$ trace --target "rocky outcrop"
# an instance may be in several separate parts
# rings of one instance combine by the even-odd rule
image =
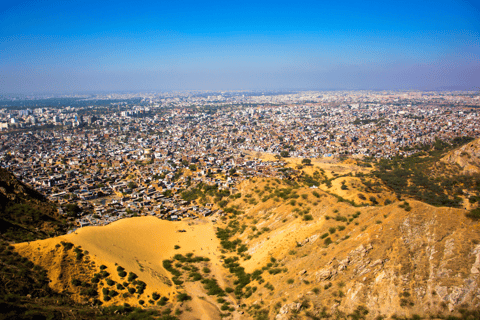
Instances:
[[[290,319],[290,315],[293,313],[297,313],[301,310],[302,306],[302,304],[300,303],[288,303],[290,304],[285,304],[280,308],[279,312],[276,316],[275,319],[280,320],[286,320]]]
[[[480,139],[477,139],[449,153],[440,160],[444,163],[458,165],[462,170],[462,174],[467,174],[480,173]]]
[[[415,209],[409,212],[398,209],[380,226],[374,226],[341,242],[334,248],[323,249],[319,259],[327,261],[313,270],[306,265],[299,265],[303,277],[322,290],[319,294],[305,291],[307,296],[322,301],[322,306],[327,306],[330,314],[353,314],[360,305],[370,311],[367,318],[399,316],[410,317],[415,314],[428,316],[448,313],[455,315],[461,309],[480,309],[480,234],[478,230],[479,224],[465,218],[463,210],[447,208],[437,208],[415,201]],[[283,319],[297,305],[287,302],[277,315],[277,319]]]

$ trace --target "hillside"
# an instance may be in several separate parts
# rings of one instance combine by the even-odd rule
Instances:
[[[107,313],[123,303],[140,308],[155,318],[166,317],[185,319],[372,319],[395,318],[412,319],[427,318],[476,319],[480,317],[480,243],[479,220],[470,214],[479,204],[475,200],[480,194],[475,176],[467,181],[463,173],[456,173],[438,164],[452,146],[426,151],[420,155],[376,163],[371,160],[314,160],[309,164],[302,164],[302,159],[288,158],[279,178],[254,178],[245,180],[236,186],[238,193],[217,201],[199,187],[191,193],[192,199],[215,202],[214,208],[222,209],[226,215],[176,222],[160,220],[154,217],[140,217],[121,220],[104,227],[86,227],[68,235],[15,245],[9,249],[26,263],[33,262],[51,282],[48,289],[57,294],[67,294],[79,305],[84,305],[85,311],[100,310]],[[450,191],[447,179],[462,183]],[[426,176],[425,168],[432,168],[432,176]]]
[[[35,190],[17,180],[13,174],[0,167],[0,227],[1,237],[6,240],[12,240],[23,241],[44,238],[64,233],[68,227],[67,223],[58,216],[56,208],[54,204],[46,200],[45,197]]]
[[[477,139],[448,153],[441,159],[442,162],[451,165],[457,165],[463,174],[471,174],[480,173],[480,139]]]
[[[65,233],[69,226],[68,222],[58,217],[55,205],[47,200],[39,193],[17,180],[13,174],[0,168],[0,315],[0,319],[119,319],[129,315],[146,319],[154,318],[159,319],[175,319],[177,317],[149,312],[141,309],[128,306],[105,308],[99,311],[97,307],[91,307],[99,302],[92,287],[80,286],[84,283],[70,281],[75,277],[84,279],[95,270],[95,263],[88,259],[88,254],[79,248],[57,238],[45,239],[50,236]],[[35,247],[36,253],[31,255],[18,253],[15,242],[28,241],[21,244],[28,246],[41,243],[53,243],[56,244],[43,252],[40,247]],[[67,264],[70,268],[57,268]],[[75,298],[76,291],[82,299]],[[49,261],[50,265],[43,262]],[[61,273],[55,274],[56,270]],[[57,279],[56,283],[51,281]],[[90,303],[85,304],[89,299]]]
[[[304,315],[309,314],[315,317],[354,314],[358,308],[369,311],[368,318],[397,316],[404,317],[434,315],[457,314],[461,308],[478,308],[480,302],[476,296],[479,284],[477,275],[480,247],[479,224],[465,217],[464,209],[436,208],[417,201],[398,202],[385,206],[356,208],[341,202],[329,195],[323,195],[321,201],[310,210],[311,220],[283,213],[275,206],[265,210],[254,220],[246,219],[238,222],[247,224],[245,231],[234,235],[248,245],[251,258],[242,263],[248,273],[261,272],[262,281],[251,284],[257,290],[248,300],[252,307],[256,301],[261,303],[258,310],[251,308],[252,315],[261,310],[272,316],[279,314],[278,319],[289,319],[298,311]]]
[[[464,138],[458,138],[453,140],[451,145],[437,140],[433,146],[424,146],[422,151],[406,157],[396,157],[392,159],[381,159],[376,166],[376,170],[371,174],[381,180],[385,186],[396,194],[397,198],[404,196],[411,198],[436,206],[443,206],[472,209],[480,198],[480,174],[476,172],[474,164],[480,161],[475,147],[480,143],[478,139],[467,144],[472,139]],[[470,164],[468,172],[460,168],[456,161],[460,161],[456,154],[462,154],[461,159],[468,158]]]

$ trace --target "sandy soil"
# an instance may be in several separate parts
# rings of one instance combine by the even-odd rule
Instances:
[[[168,284],[171,276],[162,266],[162,260],[170,258],[177,253],[184,254],[191,252],[196,255],[209,257],[211,262],[211,271],[222,285],[223,281],[221,276],[220,263],[216,253],[219,244],[215,234],[213,224],[208,221],[194,220],[175,222],[163,220],[153,217],[138,217],[136,218],[123,219],[106,226],[98,227],[86,227],[78,230],[74,233],[50,239],[28,243],[18,244],[17,249],[23,256],[31,256],[41,264],[49,267],[49,275],[51,279],[58,279],[51,284],[58,290],[62,291],[59,286],[63,280],[62,275],[74,268],[68,268],[57,258],[52,255],[51,259],[44,259],[50,252],[54,252],[55,246],[62,241],[70,242],[88,252],[90,258],[98,266],[105,265],[115,281],[120,282],[124,281],[119,278],[116,271],[117,266],[122,266],[128,272],[132,272],[138,275],[139,279],[148,284],[145,292],[147,296],[156,291],[163,296],[172,297],[176,294],[175,287]],[[173,249],[176,244],[181,249]],[[183,229],[187,232],[177,232]]]

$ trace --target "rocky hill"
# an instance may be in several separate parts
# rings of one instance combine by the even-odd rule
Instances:
[[[0,167],[0,231],[3,239],[21,241],[32,240],[57,235],[66,232],[68,224],[58,216],[56,206],[52,203],[46,200],[44,196],[35,190],[21,182],[11,173]]]
[[[463,174],[471,174],[480,173],[480,138],[473,141],[450,152],[441,159],[442,162],[452,165],[457,165],[460,169]]]

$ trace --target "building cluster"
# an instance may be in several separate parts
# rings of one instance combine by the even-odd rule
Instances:
[[[283,176],[278,169],[283,167],[283,161],[269,162],[252,160],[242,151],[222,151],[198,152],[182,150],[175,145],[165,144],[157,137],[149,137],[148,132],[128,133],[116,137],[110,130],[104,129],[88,133],[71,133],[65,136],[65,132],[51,131],[26,132],[1,135],[2,149],[1,154],[2,166],[10,170],[19,178],[61,205],[71,203],[78,203],[84,214],[76,220],[79,226],[96,225],[104,225],[124,217],[131,217],[137,215],[154,215],[160,218],[172,220],[222,214],[222,210],[214,210],[211,204],[196,205],[182,199],[182,191],[201,183],[208,185],[219,191],[226,191],[229,196],[237,193],[236,186],[238,182],[249,177]]]
[[[110,108],[91,106],[52,108],[47,107],[17,110],[10,108],[0,109],[0,121],[2,128],[0,151],[1,165],[11,170],[20,178],[60,204],[75,202],[82,207],[85,214],[77,219],[79,226],[105,224],[120,218],[141,214],[152,214],[165,219],[205,216],[218,212],[206,203],[202,205],[194,205],[182,199],[181,192],[202,182],[234,195],[236,185],[240,180],[255,176],[274,176],[282,178],[282,161],[264,162],[254,156],[257,152],[306,158],[349,156],[387,157],[412,154],[423,144],[433,143],[435,139],[448,140],[461,136],[480,137],[479,95],[471,93],[419,92],[361,92],[308,92],[281,94],[235,92],[213,93],[187,93],[150,95],[135,105],[116,101]]]

